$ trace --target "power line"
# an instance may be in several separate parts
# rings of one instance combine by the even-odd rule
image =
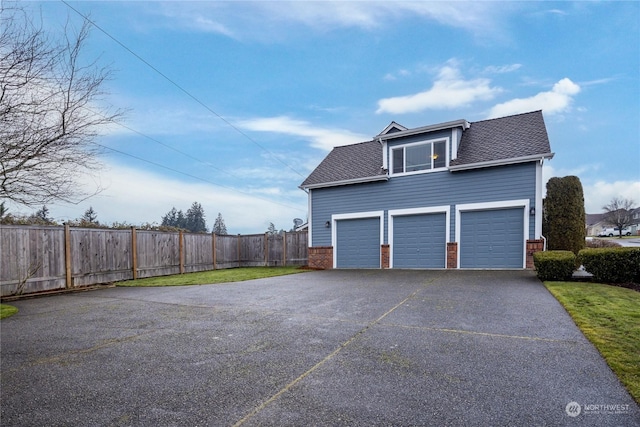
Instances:
[[[278,204],[279,204],[268,199],[262,198],[249,193],[243,192],[233,187],[225,186],[203,178],[186,173],[177,170],[152,161],[147,159],[124,152],[92,141],[93,144],[118,153],[124,155],[128,156],[147,163],[206,182],[243,194],[263,200]],[[183,155],[204,165],[228,175],[234,178],[241,179],[235,175],[222,169],[216,167],[209,162],[205,162],[193,156],[159,140],[130,127],[118,121],[111,119],[109,121],[156,143]],[[108,118],[100,112],[84,107],[84,109],[94,114],[101,116],[106,119]],[[292,208],[291,207],[283,204],[280,205]]]
[[[182,175],[201,181],[236,192],[258,199],[282,206],[291,209],[302,211],[305,210],[298,207],[294,207],[265,198],[246,192],[237,189],[232,187],[223,185],[204,178],[175,169],[170,167],[123,151],[94,142],[90,143],[103,148],[135,159]]]
[[[298,175],[304,178],[306,177],[286,163],[269,150],[232,123],[219,114],[199,99],[143,58],[102,28],[86,16],[72,6],[65,0],[60,1],[100,31],[119,45],[170,83],[197,103],[203,107],[248,140],[269,154],[273,158]]]

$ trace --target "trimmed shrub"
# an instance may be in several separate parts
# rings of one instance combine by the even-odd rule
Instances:
[[[618,243],[610,240],[602,239],[591,239],[586,241],[586,248],[612,248],[623,247]]]
[[[587,272],[591,273],[596,281],[606,283],[627,283],[631,282],[640,283],[640,248],[634,247],[622,247],[618,248],[605,248],[585,249],[580,251],[578,259]]]
[[[576,257],[574,253],[570,251],[565,251],[560,250],[554,251],[535,252],[533,255],[534,264],[538,278],[543,281],[563,281],[570,280],[575,269]]]

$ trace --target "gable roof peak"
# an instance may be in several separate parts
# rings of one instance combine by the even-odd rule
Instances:
[[[392,121],[389,125],[382,130],[377,136],[379,136],[397,132],[401,132],[409,129],[401,125],[394,121]]]

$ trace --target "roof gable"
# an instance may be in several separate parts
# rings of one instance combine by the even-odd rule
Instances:
[[[386,135],[388,134],[405,131],[409,129],[399,124],[394,121],[392,121],[378,136]]]
[[[387,179],[387,172],[383,167],[383,144],[387,140],[408,136],[432,133],[437,130],[449,129],[459,127],[463,129],[456,158],[450,161],[450,171],[485,167],[522,162],[527,162],[552,157],[547,133],[541,110],[528,113],[470,123],[462,120],[412,129],[399,130],[404,127],[393,122],[373,140],[350,145],[335,147],[301,185],[302,189],[349,184]]]

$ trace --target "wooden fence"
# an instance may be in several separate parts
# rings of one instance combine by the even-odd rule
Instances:
[[[223,235],[137,230],[133,228],[124,230],[37,226],[22,226],[0,225],[0,297],[80,287],[133,279],[210,270],[252,266],[287,266],[307,264],[307,231],[274,235],[265,234],[247,235]]]

